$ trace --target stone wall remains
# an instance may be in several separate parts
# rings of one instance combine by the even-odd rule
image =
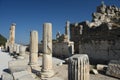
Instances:
[[[111,60],[119,60],[120,56],[120,40],[118,41],[113,41],[115,42],[111,41],[93,41],[90,43],[80,44],[79,47],[79,54],[84,54],[82,53],[88,54],[88,55],[90,59],[90,60],[94,60],[91,62],[97,62],[102,63],[107,62]]]

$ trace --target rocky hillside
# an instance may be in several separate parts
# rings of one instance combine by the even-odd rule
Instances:
[[[0,46],[3,45],[5,45],[5,43],[7,40],[5,37],[0,34]]]

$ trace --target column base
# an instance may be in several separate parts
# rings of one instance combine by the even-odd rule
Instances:
[[[40,64],[36,63],[30,63],[28,64],[32,67],[40,67]]]
[[[26,59],[22,56],[18,56],[17,59]]]
[[[53,70],[48,70],[50,71],[42,71],[40,74],[41,78],[49,78],[54,76],[54,74],[55,74]]]

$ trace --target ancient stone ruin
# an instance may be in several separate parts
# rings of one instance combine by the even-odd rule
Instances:
[[[43,54],[42,67],[41,77],[48,77],[48,78],[53,76],[54,74],[54,72],[52,68],[52,24],[50,23],[44,23],[43,28]]]
[[[95,61],[100,63],[107,62],[112,59],[118,60],[120,57],[120,49],[119,51],[120,45],[120,8],[116,7],[115,5],[109,6],[105,5],[102,1],[102,3],[99,7],[98,5],[96,12],[92,13],[92,22],[86,21],[83,22],[70,24],[70,40],[74,42],[75,46],[74,44],[75,49],[75,53],[79,53],[81,54],[85,53],[89,55],[90,59],[90,60]],[[99,57],[100,56],[102,57]]]
[[[91,22],[87,21],[73,24],[68,21],[66,22],[65,29],[65,33],[61,35],[59,31],[56,35],[56,40],[53,40],[52,35],[52,23],[44,23],[43,26],[43,32],[41,44],[39,44],[38,35],[38,31],[34,30],[33,29],[30,33],[30,40],[29,45],[24,45],[15,43],[15,24],[12,24],[10,28],[10,36],[6,43],[5,48],[9,53],[12,58],[12,60],[8,62],[8,68],[3,70],[3,72],[1,78],[3,80],[119,80],[120,76],[120,23],[120,9],[113,5],[114,6],[106,6],[102,1],[102,5],[98,6],[96,12],[92,14],[93,18]],[[111,77],[109,76],[113,76],[113,78]]]
[[[75,55],[69,58],[68,67],[68,80],[89,80],[89,60],[87,55],[85,54],[78,54],[76,55]]]

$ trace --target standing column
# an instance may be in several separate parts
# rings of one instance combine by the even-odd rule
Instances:
[[[12,46],[15,42],[15,25],[17,24],[13,23],[12,24],[10,28],[10,34],[9,41]]]
[[[89,60],[87,55],[85,54],[80,54],[76,55],[72,56],[74,57],[69,58],[68,71],[68,80],[89,80]]]
[[[67,41],[69,41],[69,30],[70,22],[68,20],[66,23],[65,29],[65,33],[67,36]]]
[[[54,73],[52,67],[52,24],[50,23],[44,23],[43,26],[43,54],[44,52],[43,56],[42,65],[42,70],[41,77],[50,77],[54,75]]]
[[[32,66],[38,66],[38,32],[36,31],[31,31],[30,34],[30,51],[29,64]]]
[[[10,34],[9,39],[9,43],[8,47],[9,45],[9,50],[10,54],[13,54],[14,50],[13,52],[13,48],[15,41],[15,25],[17,24],[13,23],[12,24],[10,28]]]

